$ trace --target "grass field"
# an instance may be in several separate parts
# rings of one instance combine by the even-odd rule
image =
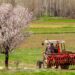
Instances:
[[[65,40],[66,42],[66,50],[72,51],[75,52],[75,20],[73,19],[67,19],[63,18],[59,17],[61,18],[55,17],[57,18],[53,17],[45,17],[41,18],[37,20],[32,22],[30,26],[30,30],[33,34],[26,40],[17,48],[11,53],[10,54],[9,62],[9,66],[14,68],[14,67],[18,66],[16,65],[17,61],[19,63],[18,67],[21,69],[17,71],[9,70],[10,71],[2,70],[0,72],[1,75],[13,75],[11,74],[18,75],[61,75],[59,74],[64,75],[73,75],[75,74],[74,69],[71,73],[71,70],[67,71],[68,70],[63,71],[65,70],[51,70],[53,69],[45,70],[40,70],[36,69],[36,64],[37,60],[41,60],[42,58],[42,54],[45,49],[46,48],[41,45],[41,44],[45,39],[49,39],[54,40],[52,39],[61,40]],[[1,54],[0,55],[0,66],[4,66],[4,60],[5,56]],[[34,68],[34,70],[29,69],[27,70],[23,70],[25,67],[30,68]],[[72,65],[72,68],[75,68],[75,66],[73,67]],[[23,71],[20,71],[21,70]]]
[[[12,71],[13,72],[7,71],[8,72],[4,71],[0,72],[0,75],[61,75],[59,74],[64,75],[75,75],[74,71],[68,71],[70,72],[66,71],[62,70],[63,71],[59,70],[60,71],[56,70],[39,70],[35,71],[31,72],[33,71],[24,71],[20,72],[22,71],[16,71],[18,72]]]
[[[41,18],[37,20],[32,22],[30,26],[30,31],[32,31],[34,33],[41,33],[45,34],[54,33],[75,33],[75,20],[73,19],[67,19],[63,18],[62,20],[62,18],[58,18],[57,16],[57,18],[51,17],[45,17]]]

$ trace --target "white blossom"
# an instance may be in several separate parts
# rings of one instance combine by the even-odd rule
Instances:
[[[27,32],[28,24],[31,20],[32,18],[32,13],[28,11],[29,10],[21,6],[17,5],[14,7],[10,4],[3,4],[1,5],[0,6],[0,45],[4,44],[4,43],[10,47],[10,50],[14,48],[23,40],[25,40],[23,39],[27,36],[24,36],[29,34]],[[24,35],[22,31],[22,30],[24,29],[25,30]]]

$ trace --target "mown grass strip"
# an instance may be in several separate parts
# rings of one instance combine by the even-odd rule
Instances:
[[[63,22],[70,23],[73,22],[71,23],[75,22],[75,19],[70,19],[62,17],[54,17],[45,16],[38,18],[38,20],[33,21],[36,22]]]
[[[61,28],[31,28],[30,31],[31,31],[35,34],[47,34],[58,33],[56,34],[63,33],[75,33],[75,27],[63,27]]]

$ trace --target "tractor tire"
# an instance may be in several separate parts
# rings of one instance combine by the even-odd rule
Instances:
[[[46,68],[51,68],[51,66],[48,62],[47,64],[47,61],[43,61],[43,67]]]
[[[54,65],[56,66],[55,69],[58,69],[59,67],[59,65]]]
[[[39,61],[41,60],[37,61],[37,68],[41,69],[43,64],[43,61]]]
[[[60,65],[61,69],[69,69],[69,64],[62,64],[64,65]]]
[[[51,68],[52,66],[49,64],[47,64],[47,68]]]

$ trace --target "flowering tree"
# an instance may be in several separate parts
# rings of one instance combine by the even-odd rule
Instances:
[[[2,50],[4,50],[5,56],[5,65],[7,69],[8,67],[8,63],[9,51],[13,50],[16,46],[26,38],[28,34],[27,27],[28,29],[28,24],[31,20],[32,16],[32,13],[29,12],[28,9],[25,8],[21,6],[17,5],[14,7],[10,4],[3,4],[1,5],[0,6],[0,48],[1,48],[0,52],[2,52]]]

